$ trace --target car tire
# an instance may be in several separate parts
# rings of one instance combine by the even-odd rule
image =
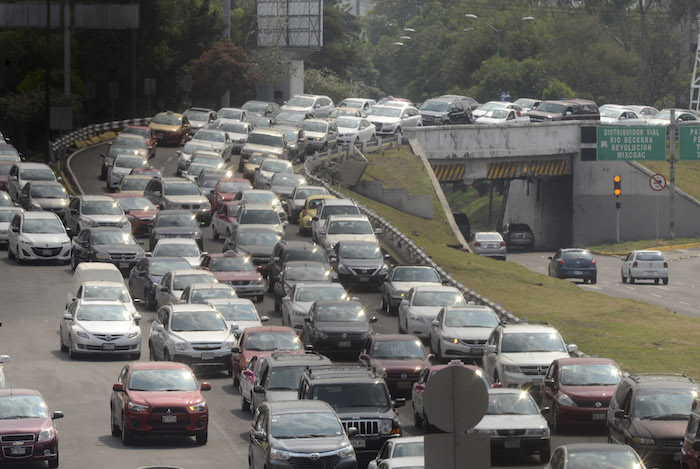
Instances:
[[[73,360],[77,359],[77,355],[74,350],[73,344],[68,344],[68,351],[67,349],[68,357],[69,359]]]
[[[114,409],[110,406],[110,421],[111,435],[114,437],[120,437],[121,435],[121,430],[117,424],[113,413]]]
[[[212,231],[214,241],[219,239],[219,235],[216,229],[216,226],[212,224]]]
[[[591,276],[590,283],[592,284],[596,284],[597,282],[597,276],[593,276],[592,278]]]
[[[663,284],[666,285],[668,285],[669,280],[668,278],[664,278],[663,280]]]
[[[133,432],[127,427],[126,423],[123,423],[123,427],[121,431],[121,436],[122,442],[124,446],[129,446],[134,443],[133,442],[134,438],[133,436]],[[126,422],[126,419],[124,415],[122,421],[122,422]]]
[[[71,255],[70,262],[70,264],[72,271],[75,271],[77,266],[77,262],[74,255]]]
[[[61,352],[66,352],[68,351],[68,347],[63,343],[63,339],[60,331],[59,329],[59,334],[60,348]]]
[[[262,303],[264,300],[264,295],[265,294],[256,296],[256,303]]]
[[[150,342],[149,343],[149,361],[158,361],[153,350],[153,348]]]
[[[622,283],[627,283],[627,277],[623,276],[625,275],[621,273],[621,279]]]
[[[208,438],[208,432],[209,431],[205,430],[204,431],[196,435],[195,440],[196,438],[196,444],[200,446],[203,446],[207,444]]]
[[[170,355],[169,351],[165,350],[164,353],[164,361],[172,361],[172,359]]]
[[[413,416],[414,420],[414,426],[417,428],[423,428],[424,424],[423,418],[414,410]]]
[[[250,403],[241,393],[241,409],[244,411],[250,411],[251,407]]]
[[[49,469],[55,469],[59,467],[59,455],[57,450],[55,458],[49,459],[47,460],[48,466]]]
[[[635,283],[635,279],[631,274],[629,277],[629,282],[630,284],[634,284]]]
[[[402,325],[402,323],[400,315],[399,314],[398,321],[398,329],[400,334],[405,334],[406,332]]]

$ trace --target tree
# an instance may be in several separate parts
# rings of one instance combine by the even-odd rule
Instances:
[[[341,79],[336,73],[328,69],[324,69],[318,70],[312,69],[306,71],[304,79],[305,82],[304,87],[307,93],[327,95],[337,103],[348,97],[355,97],[376,96],[379,92],[379,90],[368,87],[363,83]]]

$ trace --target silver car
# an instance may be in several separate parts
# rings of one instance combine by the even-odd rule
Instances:
[[[442,285],[440,274],[434,268],[429,266],[403,265],[397,265],[388,274],[382,286],[382,309],[388,313],[396,313],[398,307],[402,300],[411,288],[418,286],[426,286]]]
[[[253,187],[256,189],[266,189],[274,174],[281,173],[294,174],[294,170],[291,162],[290,161],[273,158],[266,158],[256,170],[253,183]]]
[[[0,207],[0,243],[7,244],[8,240],[8,232],[10,228],[10,224],[15,215],[23,212],[23,209],[16,207]]]
[[[431,324],[443,307],[449,307],[466,306],[466,302],[458,289],[454,287],[437,286],[421,286],[412,288],[402,300],[398,310],[398,325],[399,333],[416,335],[422,339],[430,338]]]
[[[304,207],[307,198],[313,195],[329,195],[328,190],[322,186],[297,186],[283,203],[286,210],[288,220],[293,223],[299,223],[299,217]]]
[[[282,324],[286,326],[294,328],[299,333],[303,330],[303,326],[306,318],[309,317],[309,311],[314,302],[319,301],[341,301],[348,298],[347,294],[343,286],[338,283],[314,282],[307,283],[298,283],[294,285],[288,295],[281,299],[281,308]]]
[[[188,286],[194,283],[202,283],[204,282],[217,283],[217,279],[210,272],[198,269],[186,269],[170,271],[163,276],[156,290],[156,301],[159,308],[164,305],[178,303],[183,292]]]
[[[228,134],[222,130],[208,129],[199,129],[193,136],[191,141],[203,141],[211,144],[213,149],[221,154],[224,159],[230,159],[232,152],[232,142]]]
[[[495,258],[501,260],[506,260],[507,249],[506,244],[501,234],[497,232],[479,232],[474,234],[471,244],[472,251],[476,254],[487,257]]]
[[[261,204],[245,204],[240,207],[237,213],[235,222],[233,224],[233,231],[230,237],[235,238],[238,228],[242,226],[264,228],[268,228],[273,230],[283,237],[285,233],[285,228],[289,222],[280,220],[279,211],[272,206]]]
[[[450,308],[443,308],[438,314],[437,318],[431,323],[430,342],[430,351],[436,354],[439,359],[462,359],[466,358],[480,360],[484,353],[484,347],[493,330],[500,322],[499,318],[490,307],[481,305],[469,304],[470,305]]]
[[[115,227],[127,233],[131,233],[131,224],[124,212],[115,199],[105,195],[79,195],[72,198],[69,204],[65,217],[65,225],[70,231],[71,236],[78,235],[84,228],[109,227]]]
[[[209,151],[214,152],[211,142],[204,141],[200,140],[201,141],[190,141],[185,144],[182,150],[177,150],[175,154],[178,154],[178,165],[176,173],[179,176],[186,171],[195,153],[199,151]]]
[[[294,111],[311,113],[313,117],[324,117],[328,116],[335,106],[331,98],[327,96],[321,95],[300,94],[298,95],[294,95],[281,109],[285,111]]]
[[[401,135],[404,128],[410,128],[422,126],[422,118],[419,112],[415,107],[408,105],[401,107],[389,105],[378,105],[372,107],[368,120],[376,126],[376,135]]]
[[[63,315],[59,327],[61,351],[68,352],[69,358],[75,358],[80,354],[128,354],[131,360],[139,360],[141,353],[141,330],[139,326],[141,315],[132,315],[120,300],[87,301],[78,299],[71,303]]]
[[[259,316],[257,311],[252,301],[244,298],[210,298],[204,304],[210,305],[217,309],[221,314],[229,327],[234,326],[235,334],[238,338],[246,328],[261,326],[263,322],[269,321],[269,316]]]
[[[234,299],[238,298],[236,292],[231,285],[220,283],[206,283],[195,283],[186,287],[181,296],[178,304],[203,304],[211,299]]]
[[[306,185],[307,181],[303,175],[299,174],[276,173],[272,177],[267,188],[277,195],[280,200],[286,200],[297,187]]]

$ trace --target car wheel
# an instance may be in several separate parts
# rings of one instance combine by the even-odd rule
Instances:
[[[669,280],[668,278],[664,278],[663,280],[663,284],[666,285],[668,285]]]
[[[592,277],[591,276],[590,283],[592,284],[596,284],[597,282],[597,275]]]
[[[136,361],[140,359],[141,355],[141,354],[139,351],[138,353],[134,353],[130,354],[130,360],[132,361]]]
[[[60,348],[61,352],[66,352],[68,351],[68,347],[64,344],[63,340],[62,335],[59,330],[59,334]]]
[[[121,432],[122,442],[124,446],[128,446],[132,444],[133,442],[133,433],[128,427],[126,423],[126,419],[124,415],[122,419],[123,425],[123,427]]]
[[[213,238],[214,240],[218,240],[219,239],[219,235],[216,229],[216,225],[212,224],[212,228]]]
[[[627,277],[623,276],[625,275],[621,273],[621,277],[622,283],[627,283]]]
[[[424,424],[423,418],[417,413],[419,412],[414,411],[413,415],[414,421],[414,426],[417,428],[422,428]]]
[[[635,278],[630,274],[629,278],[629,282],[630,284],[634,284],[635,282]]]
[[[399,315],[398,321],[398,325],[399,333],[401,334],[405,334],[406,332],[402,324],[401,318]]]
[[[53,469],[55,469],[59,467],[59,455],[57,450],[55,458],[50,459],[46,462],[48,462],[48,468]]]
[[[149,361],[157,361],[157,359],[156,357],[152,346],[150,342],[149,345]]]
[[[659,283],[659,279],[657,278],[655,279],[654,280],[654,284],[658,285]]]
[[[77,266],[77,260],[76,260],[74,255],[71,255],[70,264],[72,270],[75,271]]]
[[[263,302],[264,300],[264,295],[258,295],[256,298],[256,302],[259,303]]]
[[[74,350],[73,344],[71,343],[69,344],[68,345],[68,357],[72,360],[77,359],[77,355]]]
[[[209,431],[205,430],[204,431],[196,435],[196,443],[201,446],[206,445],[208,440],[208,432]]]
[[[250,411],[250,403],[241,393],[241,409],[244,411]]]
[[[114,437],[120,437],[121,435],[121,430],[117,424],[116,425],[116,420],[114,417],[114,410],[110,405],[110,419],[111,435]]]

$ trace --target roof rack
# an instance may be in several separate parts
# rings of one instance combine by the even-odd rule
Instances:
[[[662,372],[658,373],[640,373],[630,374],[629,378],[638,383],[642,381],[646,381],[661,380],[670,378],[685,379],[693,383],[697,383],[694,379],[684,374],[674,373],[665,373]]]
[[[310,378],[348,378],[350,373],[369,372],[374,374],[378,377],[382,377],[385,376],[374,369],[367,366],[358,365],[354,366],[350,365],[346,366],[340,366],[333,364],[306,369]]]

